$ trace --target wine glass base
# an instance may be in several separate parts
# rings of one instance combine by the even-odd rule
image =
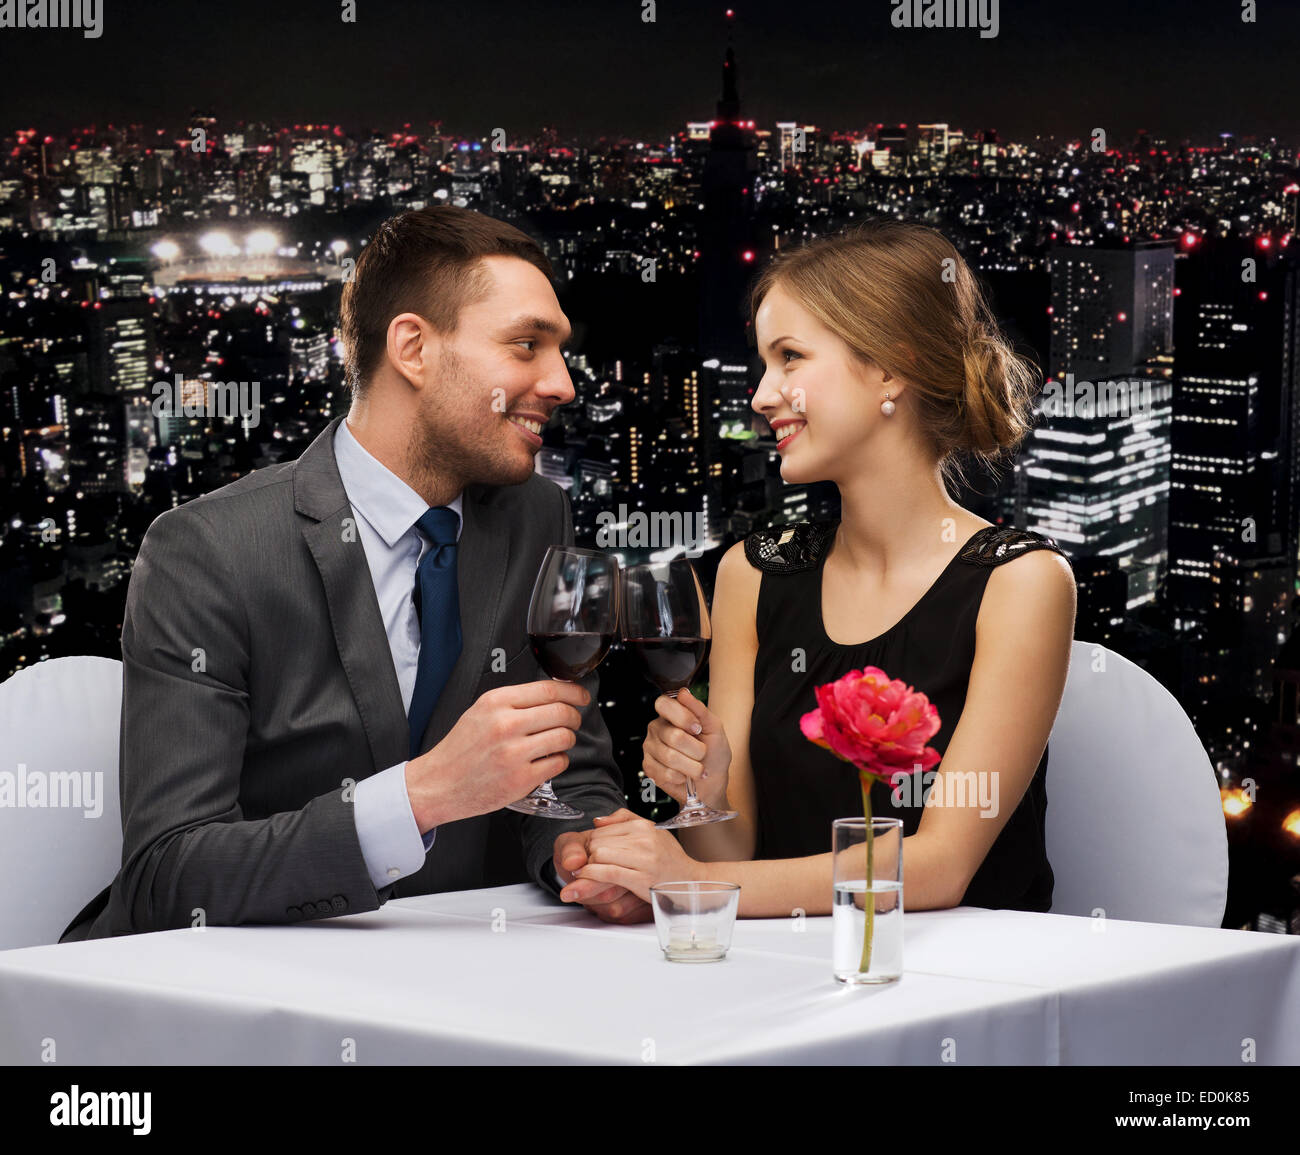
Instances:
[[[584,812],[556,799],[531,796],[509,804],[505,808],[524,814],[555,819],[568,819],[584,817]]]
[[[679,829],[729,820],[737,817],[739,812],[718,810],[711,807],[701,805],[697,807],[684,809],[671,819],[655,825],[657,829]]]

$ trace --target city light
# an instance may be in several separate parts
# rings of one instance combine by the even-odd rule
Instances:
[[[205,234],[201,237],[199,243],[203,251],[213,256],[229,256],[239,253],[238,248],[227,233],[219,231],[214,231]]]
[[[1237,818],[1249,811],[1253,804],[1251,798],[1239,788],[1224,788],[1220,790],[1223,813],[1229,818]]]
[[[276,234],[269,230],[256,230],[248,235],[245,240],[245,252],[251,256],[262,256],[275,252],[279,245],[279,240]]]

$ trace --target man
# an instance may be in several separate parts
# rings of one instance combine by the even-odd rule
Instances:
[[[649,907],[621,888],[577,879],[594,815],[628,813],[597,702],[597,675],[575,684],[549,680],[535,662],[524,627],[532,585],[547,545],[574,541],[567,496],[533,469],[539,428],[575,394],[561,350],[571,331],[551,286],[551,265],[537,243],[506,223],[450,206],[400,214],[384,223],[360,257],[343,294],[342,329],[353,402],[296,461],[263,469],[157,518],[146,535],[130,581],[124,625],[121,778],[124,842],[121,872],[62,935],[66,941],[190,926],[288,923],[376,909],[391,897],[533,880],[613,922],[646,920]],[[580,821],[524,816],[502,808],[551,776],[559,796],[586,813]]]

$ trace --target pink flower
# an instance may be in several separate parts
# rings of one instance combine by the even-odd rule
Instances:
[[[835,681],[815,688],[818,708],[802,716],[799,728],[807,739],[858,767],[861,775],[871,774],[889,782],[895,774],[928,770],[941,760],[938,752],[924,744],[937,733],[941,725],[937,708],[921,693],[899,680],[891,680],[884,671],[874,666],[851,671]]]

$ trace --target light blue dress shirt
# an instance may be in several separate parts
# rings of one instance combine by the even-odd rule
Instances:
[[[405,712],[409,710],[418,668],[421,630],[412,597],[418,561],[431,545],[414,526],[430,506],[417,493],[362,447],[343,420],[336,429],[334,448],[339,474],[353,510],[389,644]],[[421,837],[405,786],[405,761],[357,782],[354,792],[354,819],[367,871],[377,891],[420,869],[437,833],[434,829]],[[457,539],[463,527],[462,494],[447,504],[458,516]]]

